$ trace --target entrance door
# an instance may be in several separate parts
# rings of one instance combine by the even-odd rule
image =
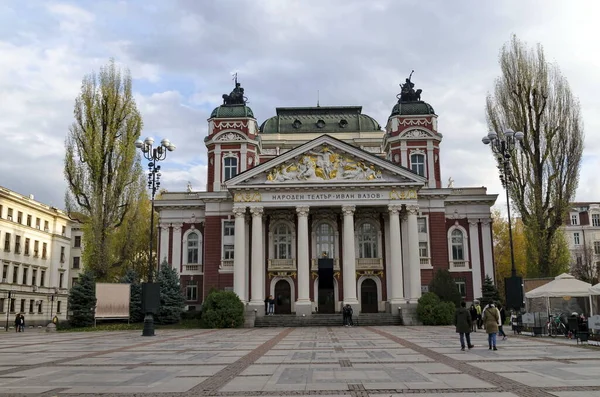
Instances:
[[[334,282],[333,273],[333,259],[329,258],[322,258],[318,260],[318,312],[324,314],[333,314],[335,310]]]
[[[361,312],[366,313],[377,313],[378,311],[377,290],[377,286],[374,280],[370,279],[364,279],[361,285]]]
[[[274,289],[275,297],[275,314],[291,314],[291,288],[289,283],[285,280],[279,280],[276,284]]]

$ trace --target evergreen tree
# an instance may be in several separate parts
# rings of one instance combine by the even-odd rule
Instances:
[[[95,288],[95,278],[91,271],[85,270],[80,276],[78,282],[73,285],[69,293],[68,302],[69,311],[73,311],[69,318],[69,321],[72,327],[86,327],[94,324],[94,319],[96,303]]]
[[[491,303],[496,303],[500,301],[500,296],[498,291],[491,278],[487,274],[482,287],[482,292],[483,296],[479,299],[482,307],[486,307],[484,306]]]
[[[184,309],[185,303],[185,298],[181,290],[179,277],[176,271],[164,261],[161,265],[157,280],[160,285],[160,306],[156,320],[160,324],[171,324],[178,323],[181,319],[181,315]]]
[[[453,278],[448,270],[444,269],[439,269],[434,276],[432,280],[429,285],[429,291],[435,293],[439,297],[441,301],[454,303],[458,307],[462,298],[457,286]]]
[[[135,323],[143,321],[145,315],[142,313],[141,296],[141,289],[140,278],[136,271],[132,269],[128,269],[125,275],[121,279],[121,283],[130,283],[130,321]]]

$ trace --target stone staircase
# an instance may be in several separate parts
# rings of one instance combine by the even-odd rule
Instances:
[[[310,326],[333,327],[343,326],[343,318],[342,314],[315,314],[306,317],[296,316],[295,314],[283,315],[277,315],[257,317],[254,322],[254,327],[306,327]],[[354,325],[363,326],[392,325],[402,325],[402,319],[398,316],[394,316],[389,313],[361,313],[358,317],[354,316]]]

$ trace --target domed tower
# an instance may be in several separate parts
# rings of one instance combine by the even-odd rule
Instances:
[[[397,95],[398,101],[393,108],[386,127],[386,134],[384,140],[384,150],[387,154],[388,160],[412,170],[428,179],[427,188],[442,188],[439,157],[439,146],[443,135],[437,132],[437,117],[432,106],[421,100],[422,89],[414,90],[414,85],[411,81],[412,73],[401,86],[401,93]]]
[[[250,107],[246,106],[247,99],[244,95],[244,90],[235,77],[235,87],[231,93],[223,95],[223,104],[213,110],[208,120],[209,124],[208,134],[205,139],[208,155],[207,191],[221,191],[223,182],[256,165],[258,158],[258,126]]]

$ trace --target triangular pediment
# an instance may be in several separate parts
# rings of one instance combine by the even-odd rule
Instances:
[[[344,142],[327,135],[323,135],[275,158],[257,166],[225,182],[226,188],[259,187],[275,186],[312,185],[406,185],[421,186],[426,183],[426,179],[414,173],[409,169],[399,166]]]

